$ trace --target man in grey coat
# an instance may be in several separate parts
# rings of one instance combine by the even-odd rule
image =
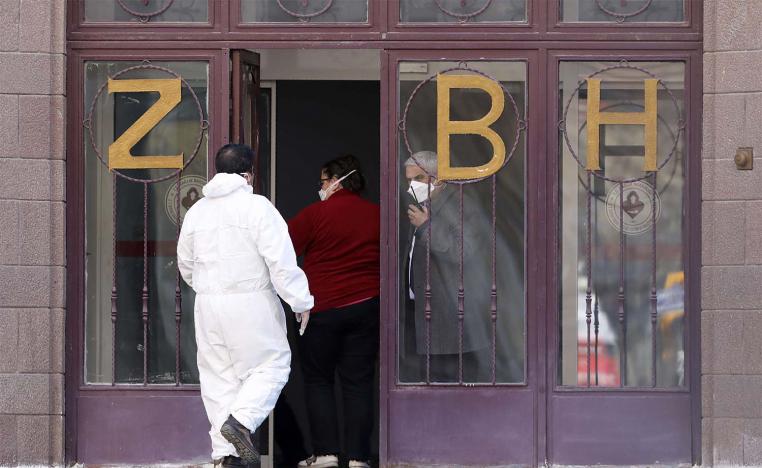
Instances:
[[[491,227],[481,210],[467,208],[475,207],[478,201],[471,199],[470,192],[464,187],[464,207],[462,221],[460,207],[460,188],[454,184],[446,184],[437,180],[437,154],[429,151],[420,151],[405,162],[405,174],[410,184],[408,192],[416,202],[408,206],[407,213],[411,226],[406,259],[407,293],[414,303],[415,350],[421,356],[430,355],[431,382],[458,382],[460,377],[460,351],[463,353],[463,381],[468,382],[491,381],[492,334],[490,317],[491,277],[490,238]],[[463,264],[463,311],[462,322],[459,316],[459,292],[461,277],[461,260]],[[431,312],[430,324],[426,319],[426,291],[428,283],[431,293],[429,304]],[[463,226],[463,243],[461,251],[461,226]]]

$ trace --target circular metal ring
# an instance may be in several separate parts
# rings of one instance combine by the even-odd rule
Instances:
[[[113,169],[112,172],[118,176],[126,180],[139,183],[155,183],[170,179],[185,170],[197,155],[203,140],[205,131],[208,127],[208,123],[204,118],[204,113],[197,95],[187,81],[175,72],[167,68],[154,65],[136,65],[125,69],[113,75],[110,79],[115,79],[127,73],[137,70],[154,70],[163,72],[181,80],[182,85],[188,89],[195,103],[199,116],[199,123],[200,127],[198,137],[194,147],[193,151],[181,168],[177,169],[168,175],[157,178],[151,179],[134,178],[120,172],[119,170]],[[108,80],[98,90],[92,100],[87,117],[84,122],[90,123],[84,127],[88,130],[89,143],[99,160],[108,168],[108,162],[104,159],[102,154],[95,141],[95,134],[92,123],[96,104],[100,96],[105,90],[108,85]],[[203,122],[207,122],[206,127]]]
[[[677,115],[681,115],[680,105],[671,90],[659,79],[648,70],[629,64],[625,65],[619,64],[614,66],[606,67],[590,75],[585,79],[580,81],[577,87],[572,91],[564,109],[563,118],[559,124],[563,123],[562,131],[567,148],[582,170],[588,171],[584,164],[580,160],[569,139],[569,134],[567,124],[568,120],[567,116],[574,98],[579,92],[589,79],[609,71],[617,69],[628,69],[637,71],[657,80],[659,85],[666,91],[673,103]],[[672,132],[674,136],[672,147],[665,160],[657,164],[657,170],[661,170],[672,158],[676,153],[681,134],[685,130],[684,126],[678,128],[676,132]],[[616,179],[607,177],[595,171],[589,171],[596,177],[607,181],[621,183],[629,183],[639,181],[650,177],[650,172],[639,177],[631,178]]]
[[[276,0],[276,4],[277,4],[279,8],[291,16],[299,19],[305,21],[323,14],[329,9],[333,6],[333,0],[326,0],[325,4],[322,8],[315,12],[311,13],[300,13],[293,11],[289,9],[284,5],[283,6],[282,0]]]
[[[442,5],[442,0],[433,0],[438,9],[447,15],[457,19],[462,22],[466,22],[471,19],[483,13],[491,5],[493,0],[486,0],[485,4],[480,8],[473,12],[467,14],[457,13],[447,9]],[[464,0],[461,4],[465,5]]]
[[[175,0],[167,0],[167,3],[162,7],[152,12],[147,12],[143,13],[133,10],[126,5],[123,0],[115,0],[121,9],[128,13],[137,18],[144,23],[150,21],[150,19],[163,13],[169,9],[173,4]],[[144,5],[148,5],[148,1],[144,1]]]
[[[465,67],[454,67],[446,69],[423,80],[414,88],[405,105],[401,122],[401,130],[405,146],[411,157],[416,163],[428,176],[432,176],[421,165],[416,159],[408,138],[407,128],[406,127],[407,117],[412,103],[418,92],[428,83],[432,82],[438,75],[458,71],[467,71],[471,73],[477,74],[496,82],[503,90],[507,96],[516,116],[515,137],[510,150],[506,155],[505,160],[502,167],[508,164],[515,152],[519,141],[521,132],[525,130],[527,126],[522,126],[520,122],[525,122],[520,118],[518,106],[510,93],[500,81],[483,72],[472,68]],[[478,182],[492,176],[487,176],[469,180],[450,180],[444,181],[445,183],[464,184]]]
[[[616,18],[618,22],[623,22],[627,19],[638,15],[644,12],[650,7],[654,0],[646,0],[643,6],[637,10],[633,12],[627,13],[621,13],[613,11],[608,9],[602,4],[602,0],[595,0],[595,3],[599,10],[612,17]]]
[[[661,189],[657,189],[658,193],[661,194],[668,188],[677,173],[678,163],[681,159],[678,151],[675,156],[676,162],[673,167],[668,179],[664,184]],[[644,109],[643,105],[631,102],[621,102],[608,105],[601,108],[601,112],[607,111],[624,106],[635,106]],[[669,126],[665,119],[661,116],[657,116],[658,121],[663,124],[673,139],[675,138],[675,133]],[[581,185],[587,190],[589,190],[581,175],[578,175],[578,179]],[[578,133],[578,139],[587,124],[585,120],[580,127]],[[606,199],[594,194],[593,195],[596,199],[603,202]]]

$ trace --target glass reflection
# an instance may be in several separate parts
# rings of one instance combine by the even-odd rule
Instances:
[[[400,163],[399,248],[400,293],[398,331],[399,381],[403,383],[426,383],[427,376],[432,383],[456,383],[462,381],[466,383],[493,383],[493,374],[495,383],[522,383],[525,377],[524,238],[524,147],[523,136],[511,160],[495,177],[496,202],[494,243],[496,248],[495,279],[497,294],[497,308],[494,325],[491,316],[493,241],[492,178],[461,186],[428,178],[436,172],[436,117],[437,113],[436,82],[432,81],[420,88],[411,105],[406,124],[411,147],[428,151],[415,153],[415,159],[411,159],[402,140],[399,144]],[[513,62],[478,62],[470,66],[499,79],[513,97],[523,118],[525,100],[525,64]],[[477,135],[454,135],[451,140],[452,166],[475,166],[486,163],[493,155],[491,144]],[[475,120],[485,115],[491,106],[490,95],[479,89],[453,89],[451,93],[451,120]],[[423,73],[420,63],[402,63],[399,78],[400,108],[404,108],[414,88],[429,75],[456,66],[454,62],[427,62]],[[506,110],[492,126],[510,149],[515,138],[516,116],[512,107],[506,104]],[[464,294],[463,321],[458,317],[461,276]],[[426,320],[426,285],[430,287],[431,321]]]
[[[115,191],[113,185],[114,177],[97,157],[86,138],[86,194],[86,341],[85,350],[86,382],[91,383],[111,383],[112,370],[117,383],[143,383],[143,357],[148,353],[148,383],[175,383],[176,365],[175,287],[177,283],[175,253],[177,230],[177,177],[148,185],[148,264],[149,318],[148,350],[144,347],[142,313],[144,210],[144,188],[142,183],[117,178]],[[135,156],[184,153],[187,159],[193,151],[199,132],[198,111],[188,89],[183,87],[180,103],[131,150]],[[156,102],[159,93],[102,93],[96,108],[93,125],[97,144],[106,157],[108,145],[116,139]],[[194,292],[181,281],[182,309],[180,341],[180,382],[198,383],[193,318]],[[189,207],[202,196],[201,191],[207,172],[207,146],[205,137],[195,158],[183,172],[180,187],[180,220]],[[153,62],[179,74],[191,85],[206,114],[208,73],[207,63]],[[99,87],[112,75],[141,62],[87,62],[86,66],[85,105],[89,106]],[[114,260],[116,264],[117,313],[116,342],[112,341],[111,294]],[[122,170],[126,175],[139,179],[159,178],[173,170],[153,170]],[[151,78],[168,78],[166,74],[153,70],[138,70],[122,76],[126,79]],[[112,345],[115,349],[116,369],[112,365]],[[116,212],[115,231],[113,222],[114,208]]]
[[[150,16],[149,22],[182,22],[187,23],[208,22],[209,18],[208,8],[209,0],[86,0],[84,4],[85,12],[85,21],[90,22],[138,22],[142,19],[134,14]]]
[[[241,11],[243,22],[250,23],[368,23],[368,0],[313,0],[309,1],[299,0],[243,0],[241,4]]]
[[[526,0],[400,0],[400,20],[404,23],[457,23],[522,22],[526,22]]]
[[[560,91],[562,110],[571,101],[568,114],[559,117],[565,121],[571,147],[581,160],[579,164],[561,137],[560,158],[560,195],[561,302],[559,378],[562,384],[572,386],[651,387],[655,361],[656,387],[684,386],[684,353],[683,330],[685,322],[684,297],[683,219],[684,189],[683,138],[679,139],[673,157],[667,158],[678,136],[684,96],[684,63],[654,62],[629,64],[649,70],[671,90],[677,101],[678,108],[663,88],[658,88],[657,160],[661,167],[656,176],[656,203],[653,202],[653,178],[643,172],[645,131],[642,125],[600,125],[600,153],[601,170],[599,174],[614,180],[646,177],[641,180],[627,183],[620,189],[617,182],[590,176],[580,165],[586,165],[587,137],[587,88],[574,89],[591,74],[617,63],[593,62],[562,62],[560,69]],[[644,79],[650,77],[635,69],[618,68],[594,77],[601,80],[600,106],[601,112],[644,112]],[[651,324],[651,289],[654,270],[657,299],[656,327]],[[591,249],[588,257],[588,190],[590,194]],[[591,289],[591,322],[588,331],[587,314],[587,286]],[[620,283],[624,290],[624,306],[620,313]],[[620,237],[624,240],[624,264],[620,258]],[[653,339],[656,345],[656,354],[652,352]],[[653,242],[654,216],[656,235]],[[619,236],[621,224],[625,235]]]
[[[567,22],[681,22],[685,20],[684,7],[684,0],[560,0],[561,21]]]

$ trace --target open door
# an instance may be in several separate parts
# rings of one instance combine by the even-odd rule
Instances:
[[[269,183],[270,177],[269,163],[270,159],[269,150],[269,133],[265,132],[268,140],[261,144],[261,124],[265,128],[269,128],[269,98],[260,94],[260,83],[259,54],[246,50],[231,50],[231,86],[232,106],[230,110],[230,142],[250,145],[255,151],[254,172],[254,193],[270,197]],[[273,431],[273,417],[271,416],[260,426],[253,437],[257,438],[261,456],[261,467],[272,467],[273,441],[271,435]],[[262,154],[263,148],[267,154]]]
[[[230,142],[250,145],[255,152],[254,192],[268,197],[270,193],[269,186],[270,175],[269,160],[269,133],[262,130],[269,127],[269,97],[261,94],[260,83],[259,54],[246,50],[231,50],[231,64],[232,68],[231,81],[232,107],[231,111],[230,136]]]

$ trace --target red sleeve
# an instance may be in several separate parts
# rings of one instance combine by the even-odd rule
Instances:
[[[295,217],[288,221],[288,230],[297,256],[302,256],[306,248],[310,241],[310,236],[314,231],[312,225],[312,219],[310,207],[307,207],[298,213]]]

